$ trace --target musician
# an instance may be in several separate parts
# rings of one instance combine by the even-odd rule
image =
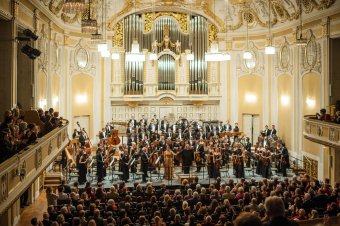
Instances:
[[[279,141],[278,145],[278,148],[281,152],[281,156],[280,163],[281,167],[280,167],[284,177],[287,177],[287,168],[289,168],[289,157],[288,150],[283,142],[282,145]]]
[[[157,126],[157,131],[158,129],[159,119],[158,121],[157,116],[158,115],[154,114],[152,119]]]
[[[128,147],[132,146],[132,143],[136,143],[138,142],[137,135],[134,130],[133,130],[131,134],[128,135],[127,143]]]
[[[209,178],[214,178],[215,167],[214,162],[214,153],[213,146],[214,145],[210,144],[207,156],[207,165]]]
[[[179,138],[180,142],[181,141],[185,139],[183,132],[182,134],[182,129],[178,129],[178,133],[176,134],[176,138]]]
[[[246,137],[245,140],[244,148],[245,148],[247,156],[248,156],[246,164],[247,167],[250,167],[250,159],[251,161],[250,157],[251,155],[251,151],[252,143],[251,145],[249,137]]]
[[[105,138],[103,131],[104,131],[104,127],[102,131],[99,131],[98,138],[101,140]]]
[[[181,152],[182,158],[182,163],[184,174],[189,174],[190,172],[190,167],[192,166],[192,162],[194,159],[193,152],[190,148],[189,144],[186,144],[184,149],[182,153]]]
[[[238,123],[236,122],[234,127],[233,132],[239,132],[239,130]]]
[[[225,125],[224,126],[224,130],[229,132],[232,131],[232,127],[229,121],[230,120],[227,120]]]
[[[72,135],[72,137],[74,140],[77,136],[78,138],[78,136],[80,132],[77,131],[77,129],[74,129],[74,131]]]
[[[175,123],[174,122],[171,126],[171,131],[172,129],[173,133],[176,133],[178,128],[178,125]]]
[[[214,137],[219,135],[219,133],[215,126],[213,126],[211,132],[210,131],[210,136]]]
[[[120,162],[121,168],[122,173],[123,171],[122,181],[123,179],[126,183],[128,181],[129,177],[129,162],[130,158],[129,157],[128,150],[126,149],[124,149],[123,154],[122,152]]]
[[[204,150],[204,143],[203,139],[199,139],[201,140],[196,140],[196,143],[194,147],[195,152],[195,156],[196,168],[197,168],[196,172],[200,172],[203,162],[205,156],[203,155],[205,155]]]
[[[134,127],[132,123],[129,123],[129,127],[127,128],[126,133],[127,136],[133,132],[135,127]]]
[[[162,148],[162,150],[165,150],[166,148],[166,143],[165,136],[162,135],[160,138],[158,146],[158,148]]]
[[[236,159],[235,164],[236,177],[239,178],[244,178],[245,176],[244,170],[244,166],[243,153],[241,148],[241,144],[237,144],[236,150],[235,151],[235,155]]]
[[[79,142],[80,143],[83,148],[85,145],[86,140],[84,131],[80,131]]]
[[[102,153],[104,151],[100,148],[98,148],[97,151],[96,155],[97,171],[97,182],[99,182],[103,181],[104,177],[104,165]]]
[[[105,127],[105,133],[106,137],[110,136],[111,129],[112,131],[114,128],[112,124],[111,126],[108,122]]]
[[[175,154],[179,154],[182,150],[182,146],[180,141],[179,138],[176,138],[174,143],[173,144],[173,150],[177,153]],[[179,158],[175,158],[174,163],[175,166],[179,166],[180,164]]]
[[[142,182],[147,182],[146,178],[148,177],[147,172],[149,168],[149,162],[148,149],[145,147],[142,148],[141,163],[141,170],[143,173],[142,178]]]
[[[271,135],[271,131],[268,129],[268,125],[265,125],[265,130],[263,132],[264,136],[270,136]]]
[[[217,146],[214,150],[213,154],[214,166],[215,166],[214,169],[213,176],[216,180],[216,178],[221,176],[220,173],[220,169],[222,165],[222,156],[219,148]]]
[[[224,132],[224,128],[222,122],[223,121],[220,121],[217,127],[218,134],[219,133]]]
[[[148,129],[149,129],[150,135],[152,133],[156,133],[156,132],[158,129],[158,125],[154,119],[152,119]]]
[[[136,128],[137,124],[137,121],[134,116],[131,116],[131,118],[128,123],[128,124],[134,128]]]
[[[272,125],[272,129],[270,131],[270,135],[271,137],[275,136],[277,132],[275,128],[275,125]]]
[[[161,129],[162,133],[166,133],[169,127],[169,123],[166,116],[164,116],[164,118],[161,122]]]
[[[204,133],[202,128],[200,128],[198,132],[196,134],[196,139],[199,140],[205,140],[206,137]]]
[[[173,151],[170,150],[170,146],[168,145],[166,145],[166,148],[164,152],[164,179],[171,180],[173,178],[174,170],[174,165],[173,156],[176,155]]]
[[[266,147],[267,145],[270,146],[270,141],[269,141],[267,136],[266,135],[263,139],[262,143],[262,147]]]
[[[80,153],[79,165],[78,170],[79,168],[78,175],[78,183],[80,184],[84,184],[86,182],[87,166],[87,161],[88,157],[85,151],[83,150],[81,150]]]
[[[138,152],[136,143],[133,142],[129,152],[130,154],[129,165],[130,169],[133,174],[137,172],[137,161],[136,161],[138,157]]]
[[[196,139],[196,136],[192,128],[192,126],[189,126],[188,130],[185,134],[187,140],[188,140],[192,137],[193,139],[195,137]]]
[[[169,139],[170,137],[170,140],[174,140],[172,139],[174,138],[172,130],[169,126],[166,133],[166,138]]]
[[[210,136],[211,130],[212,132],[212,127],[210,123],[206,126],[205,130],[206,128],[205,133],[206,131],[206,137],[209,138]]]
[[[140,120],[139,125],[141,127],[146,127],[147,125],[147,120],[146,120],[144,115],[142,115],[142,119]]]
[[[146,136],[148,136],[148,135],[144,128],[142,128],[141,131],[140,131],[138,136],[139,140],[139,141],[143,141]]]
[[[266,178],[270,178],[271,174],[272,174],[271,169],[271,162],[270,157],[271,159],[271,154],[269,145],[267,145],[265,146],[265,150],[262,154],[262,158],[263,164],[262,162],[263,167],[262,172],[262,177]]]

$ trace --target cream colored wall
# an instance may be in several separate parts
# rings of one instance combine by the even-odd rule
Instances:
[[[38,103],[41,103],[43,101],[47,101],[47,91],[48,87],[47,80],[47,76],[43,71],[39,71],[37,78],[38,76],[37,87],[38,87],[37,94],[38,105],[41,105],[38,107],[42,107],[45,111],[47,109],[47,105],[43,106]]]
[[[263,105],[263,79],[261,76],[255,75],[246,75],[241,77],[240,77],[238,81],[238,122],[241,129],[242,131],[242,114],[258,114],[260,117],[260,125],[262,125]],[[247,96],[250,96],[248,95],[252,95],[256,97],[256,100],[253,102],[247,100]],[[235,109],[231,109],[232,112]]]
[[[55,74],[52,77],[52,106],[56,112],[60,110],[60,103],[59,105],[60,99],[60,80],[59,75]]]
[[[293,101],[292,92],[292,78],[290,75],[284,74],[285,75],[280,75],[277,79],[277,87],[278,96],[277,94],[278,100],[277,99],[278,107],[278,114],[277,119],[278,117],[278,122],[277,126],[278,134],[284,141],[288,149],[291,150],[292,146],[292,113],[291,115]]]
[[[86,74],[81,73],[76,75],[72,76],[72,91],[71,95],[72,101],[72,125],[74,124],[73,119],[76,116],[89,116],[90,118],[90,131],[86,131],[88,132],[90,137],[94,136],[93,135],[93,106],[94,102],[93,98],[94,82],[92,77]],[[78,98],[79,98],[79,96],[85,96],[87,100],[81,103],[80,102]]]
[[[303,74],[302,83],[302,114],[305,115],[313,115],[320,110],[321,106],[320,103],[321,99],[320,95],[321,95],[321,76],[315,73],[308,73],[304,75]],[[308,140],[303,138],[302,147],[303,151],[311,154],[315,156],[319,156],[320,154],[320,149],[321,145],[312,142]],[[309,106],[307,102],[308,98],[309,102],[315,101],[315,103],[313,107],[310,102]],[[304,130],[304,125],[302,129]]]

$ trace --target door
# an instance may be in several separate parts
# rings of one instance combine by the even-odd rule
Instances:
[[[78,125],[77,126],[77,122],[78,122],[82,130],[84,128],[85,130],[88,134],[90,137],[90,117],[89,115],[85,115],[83,116],[74,116],[73,121],[73,129],[77,129],[79,131],[80,129]]]
[[[243,131],[247,137],[249,137],[252,144],[253,144],[257,142],[257,139],[260,133],[259,122],[259,115],[245,114],[243,114]]]

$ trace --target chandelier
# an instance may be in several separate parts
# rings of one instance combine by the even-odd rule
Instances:
[[[265,48],[265,54],[270,55],[274,55],[275,53],[275,48],[272,44],[271,29],[271,0],[268,1],[269,7],[269,16],[268,20],[269,19],[268,23],[269,41],[269,46],[268,44]]]
[[[243,59],[247,60],[252,59],[252,54],[249,50],[249,41],[248,26],[248,21],[247,19],[246,30],[246,50],[243,54]]]
[[[63,12],[65,13],[74,14],[82,12],[84,9],[84,7],[85,5],[83,0],[65,0],[63,4]]]
[[[89,0],[89,4],[88,17],[86,19],[82,19],[81,24],[81,32],[87,34],[92,34],[96,33],[97,29],[97,20],[91,19],[91,0]]]
[[[206,52],[205,55],[205,61],[221,61],[230,60],[230,55],[227,53],[223,54],[219,52],[217,40],[213,40],[211,44],[210,52]],[[214,0],[214,15],[216,15],[215,13],[215,9],[216,3]],[[215,18],[214,16],[214,21],[216,25],[216,23]]]

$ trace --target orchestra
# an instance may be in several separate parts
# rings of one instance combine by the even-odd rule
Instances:
[[[287,169],[289,165],[289,157],[288,150],[278,138],[274,124],[270,131],[267,125],[255,145],[251,144],[250,139],[240,132],[237,122],[232,127],[228,120],[224,126],[221,121],[211,122],[204,122],[197,120],[189,121],[181,116],[176,120],[170,120],[165,116],[161,121],[154,115],[148,125],[148,121],[143,114],[141,119],[137,120],[133,117],[126,123],[119,123],[126,126],[126,144],[121,144],[117,129],[114,129],[114,123],[108,123],[97,135],[100,139],[94,160],[97,166],[97,182],[104,181],[106,174],[106,170],[115,166],[115,159],[118,160],[119,171],[123,173],[119,178],[125,182],[129,181],[130,173],[135,174],[138,170],[142,172],[142,181],[147,182],[148,171],[158,173],[164,167],[164,179],[170,180],[174,178],[174,167],[181,166],[183,174],[190,174],[194,163],[196,169],[195,173],[201,173],[202,168],[206,167],[210,178],[222,177],[220,171],[224,167],[229,170],[229,162],[232,163],[235,178],[245,178],[245,168],[251,168],[259,175],[267,179],[272,175],[271,168],[273,163],[283,175],[287,177]],[[91,170],[92,162],[90,142],[85,130],[79,126],[80,130],[74,130],[73,138],[78,140],[76,147],[77,158],[76,163],[79,174],[78,180],[80,184],[86,183],[86,174]],[[140,164],[140,169],[137,169],[137,164]]]

